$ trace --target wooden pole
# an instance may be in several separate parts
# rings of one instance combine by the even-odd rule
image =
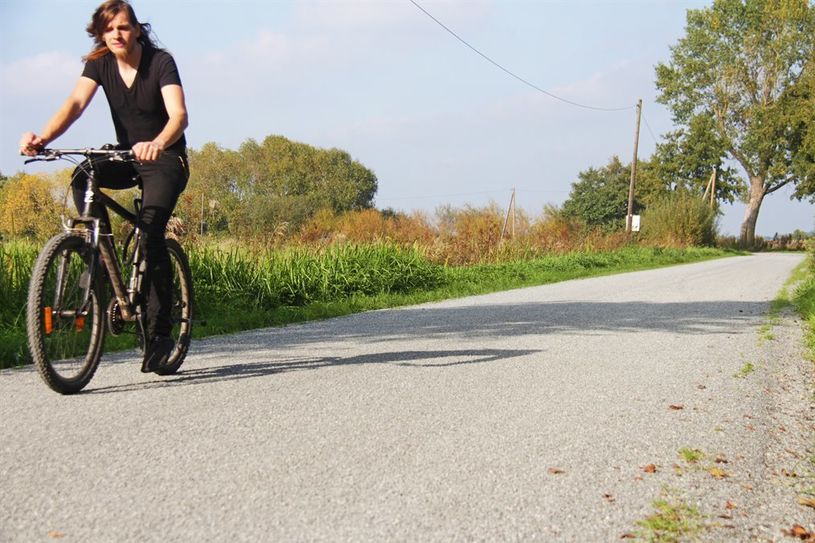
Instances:
[[[515,189],[513,186],[511,199],[508,207],[507,212],[501,233],[500,240],[503,241],[510,221],[510,217],[512,217],[511,232],[512,237],[514,238],[515,230]]]
[[[515,186],[512,190],[511,205],[512,214],[511,233],[511,237],[514,241],[515,237],[516,211],[516,197]]]
[[[636,108],[636,123],[634,143],[633,159],[631,167],[631,171],[627,210],[626,223],[626,231],[631,233],[632,225],[634,191],[635,187],[637,166],[638,154],[638,148],[642,103],[642,99],[639,99]]]

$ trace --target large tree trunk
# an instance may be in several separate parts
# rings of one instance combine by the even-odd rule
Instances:
[[[749,249],[755,247],[755,233],[756,225],[761,205],[766,194],[764,183],[764,178],[761,176],[752,176],[750,182],[749,198],[740,231],[740,243],[742,247]]]

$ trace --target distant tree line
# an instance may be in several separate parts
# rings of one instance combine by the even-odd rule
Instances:
[[[264,237],[294,232],[318,211],[327,210],[335,214],[371,208],[378,184],[376,174],[341,149],[323,149],[289,140],[281,136],[269,136],[259,143],[251,139],[247,140],[236,150],[229,150],[211,142],[189,152],[191,178],[176,207],[176,215],[187,231],[241,237]],[[67,197],[71,168],[51,174],[32,174],[21,172],[6,179],[0,179],[0,234],[44,238],[60,229],[60,214],[73,214],[73,202]],[[112,196],[123,203],[128,203],[137,194],[133,191],[113,191]]]
[[[202,228],[211,233],[226,233],[238,236],[257,236],[276,230],[297,228],[319,210],[328,209],[335,213],[371,208],[378,184],[375,174],[344,151],[337,149],[322,149],[289,140],[281,136],[269,136],[259,143],[251,139],[244,142],[237,151],[225,149],[214,143],[207,143],[200,149],[190,151],[191,179],[176,209],[177,215],[191,228]]]

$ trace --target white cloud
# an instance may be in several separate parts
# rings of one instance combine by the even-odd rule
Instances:
[[[7,64],[0,64],[0,95],[5,99],[22,97],[26,98],[50,96],[56,93],[67,96],[82,71],[82,64],[79,59],[61,52],[45,52],[34,56],[17,60]]]

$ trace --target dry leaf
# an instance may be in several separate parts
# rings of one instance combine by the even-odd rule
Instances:
[[[725,478],[729,476],[723,469],[714,467],[708,470],[711,475],[715,478],[720,479]]]
[[[615,497],[610,493],[605,493],[604,495],[603,493],[603,498],[610,502],[612,502],[616,501]]]
[[[55,539],[59,539],[65,537],[66,534],[56,530],[52,530],[48,532],[47,536],[50,538]]]
[[[798,502],[800,505],[815,508],[815,498],[809,498],[799,497]]]
[[[551,467],[553,468],[548,468],[547,472],[550,474],[563,474],[564,472],[564,470],[557,468]]]
[[[729,510],[735,509],[737,506],[730,501],[727,501],[725,505],[725,508]]]
[[[671,404],[669,407],[669,409],[674,410],[680,410],[684,409],[684,405],[680,404]]]
[[[636,535],[631,533],[625,533],[621,535],[620,539],[635,539],[636,537]]]
[[[698,384],[697,387],[697,388],[701,390],[705,390],[706,388],[706,386],[702,384]]]
[[[642,468],[644,472],[649,473],[655,473],[657,469],[655,465],[653,464],[648,464]]]
[[[725,464],[729,463],[728,462],[728,460],[723,456],[717,456],[715,460],[715,463],[720,464],[724,463]]]
[[[791,530],[786,530],[782,529],[782,533],[790,537],[795,537],[804,540],[812,537],[812,534],[800,525],[794,524]]]

